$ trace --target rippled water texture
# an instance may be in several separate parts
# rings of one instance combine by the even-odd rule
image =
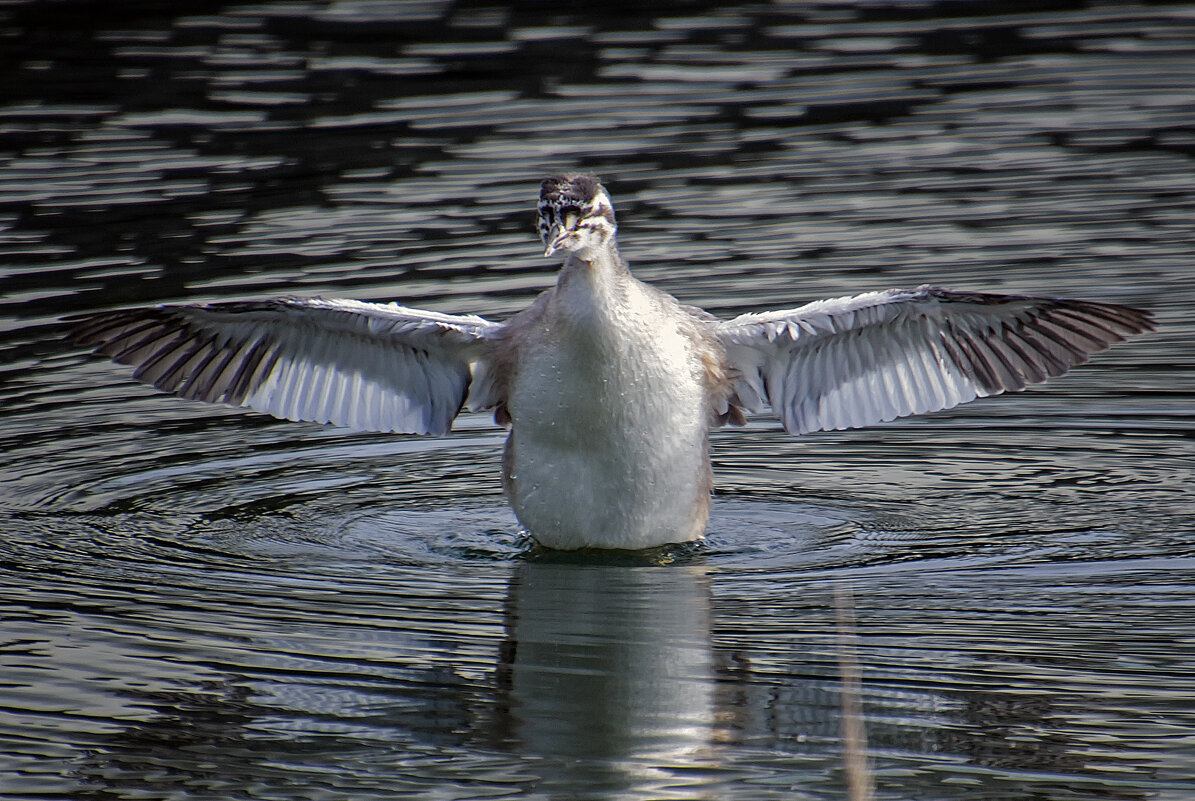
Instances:
[[[691,4],[475,4],[347,2],[0,3],[0,763],[3,799],[317,799],[416,798],[839,799],[870,783],[880,799],[1189,799],[1195,797],[1195,539],[1192,310],[1195,304],[1195,6],[1111,3]],[[1162,328],[1043,388],[872,429],[791,439],[768,417],[716,436],[717,499],[706,544],[617,557],[539,553],[517,527],[497,482],[501,431],[470,415],[444,440],[349,433],[164,398],[62,343],[62,314],[140,304],[324,293],[504,319],[554,280],[531,227],[539,176],[570,167],[601,173],[619,205],[623,250],[642,277],[721,316],[879,288],[927,284],[1123,301],[1157,311]]]

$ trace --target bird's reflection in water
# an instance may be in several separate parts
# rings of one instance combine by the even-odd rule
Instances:
[[[1110,753],[1095,761],[1084,728],[1012,749],[1009,737],[1045,729],[1081,706],[1104,719],[1117,713],[1117,699],[1064,687],[1064,695],[1017,693],[972,684],[993,669],[964,662],[894,668],[892,648],[878,668],[917,678],[918,686],[876,678],[875,646],[853,634],[848,608],[835,613],[833,593],[809,587],[801,601],[761,617],[756,593],[741,598],[696,555],[665,566],[610,564],[586,555],[563,561],[526,560],[510,567],[505,598],[472,599],[467,581],[448,597],[401,593],[399,582],[337,585],[322,595],[306,584],[262,606],[243,605],[244,619],[213,615],[213,637],[156,638],[142,651],[125,640],[130,665],[154,677],[154,686],[113,688],[99,681],[76,681],[70,702],[77,709],[119,709],[121,725],[95,734],[70,767],[71,798],[107,798],[112,787],[150,794],[193,793],[187,797],[236,797],[243,787],[263,788],[263,797],[294,797],[295,781],[332,782],[338,798],[417,797],[443,789],[513,791],[545,798],[722,799],[745,776],[784,763],[784,783],[815,798],[866,798],[872,779],[867,752],[903,769],[902,792],[938,787],[945,754],[976,772],[988,771],[999,788],[1055,787],[1059,776],[1096,788],[1108,770],[1139,770],[1131,758]],[[192,608],[143,599],[136,619],[159,619],[186,633]],[[302,627],[276,616],[283,607],[308,611]],[[1019,770],[1021,778],[999,781],[998,770]],[[1143,798],[1127,790],[1096,798]],[[859,727],[853,735],[841,724],[851,716]],[[471,619],[462,610],[499,612]],[[875,607],[860,607],[875,627]],[[240,598],[209,587],[219,600]],[[319,611],[329,623],[311,625]]]
[[[708,767],[715,735],[715,670],[710,627],[710,590],[704,566],[697,564],[659,567],[570,562],[526,561],[512,576],[507,640],[500,675],[511,744],[528,756],[541,757],[541,778],[549,787],[603,786],[626,797],[653,797],[666,788],[670,797],[705,797],[709,781],[685,777],[685,768]]]

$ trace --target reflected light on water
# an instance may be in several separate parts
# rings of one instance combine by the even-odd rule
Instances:
[[[1184,5],[1043,6],[854,4],[584,8],[361,2],[266,3],[97,14],[84,5],[13,2],[0,8],[0,49],[11,78],[0,92],[0,643],[0,794],[15,798],[596,798],[839,799],[1046,799],[1179,801],[1195,796],[1192,543],[1195,536],[1191,271],[1195,40]],[[506,319],[554,280],[532,231],[539,176],[574,167],[600,173],[619,201],[621,246],[639,277],[723,317],[875,289],[924,284],[1118,301],[1155,310],[1161,328],[1044,387],[878,428],[789,438],[767,417],[715,435],[716,499],[704,544],[628,557],[588,553],[560,559],[536,550],[501,499],[501,433],[483,417],[465,417],[446,439],[375,436],[300,425],[160,397],[62,343],[62,315],[121,306],[323,294]]]

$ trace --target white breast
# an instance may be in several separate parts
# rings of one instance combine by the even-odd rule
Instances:
[[[586,297],[558,297],[558,308],[548,315],[546,334],[520,352],[508,403],[513,428],[507,456],[507,478],[512,504],[521,522],[548,548],[640,548],[701,537],[708,508],[709,483],[707,403],[697,345],[681,323],[685,312],[662,301],[633,279],[620,289],[618,300],[597,303]]]

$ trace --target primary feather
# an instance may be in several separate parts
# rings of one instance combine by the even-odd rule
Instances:
[[[798,434],[858,427],[953,407],[973,399],[1021,389],[1059,375],[1128,336],[1152,329],[1149,313],[1123,306],[1074,300],[952,291],[927,285],[913,290],[890,290],[815,302],[795,309],[742,315],[715,327],[739,376],[735,391],[744,406],[753,412],[771,405],[787,431]]]
[[[464,402],[482,342],[501,327],[479,317],[446,315],[403,307],[346,300],[287,298],[257,302],[161,307],[98,313],[77,319],[73,335],[78,344],[89,345],[118,362],[133,365],[136,379],[185,398],[242,406],[287,419],[327,423],[369,431],[432,434],[446,433]]]

